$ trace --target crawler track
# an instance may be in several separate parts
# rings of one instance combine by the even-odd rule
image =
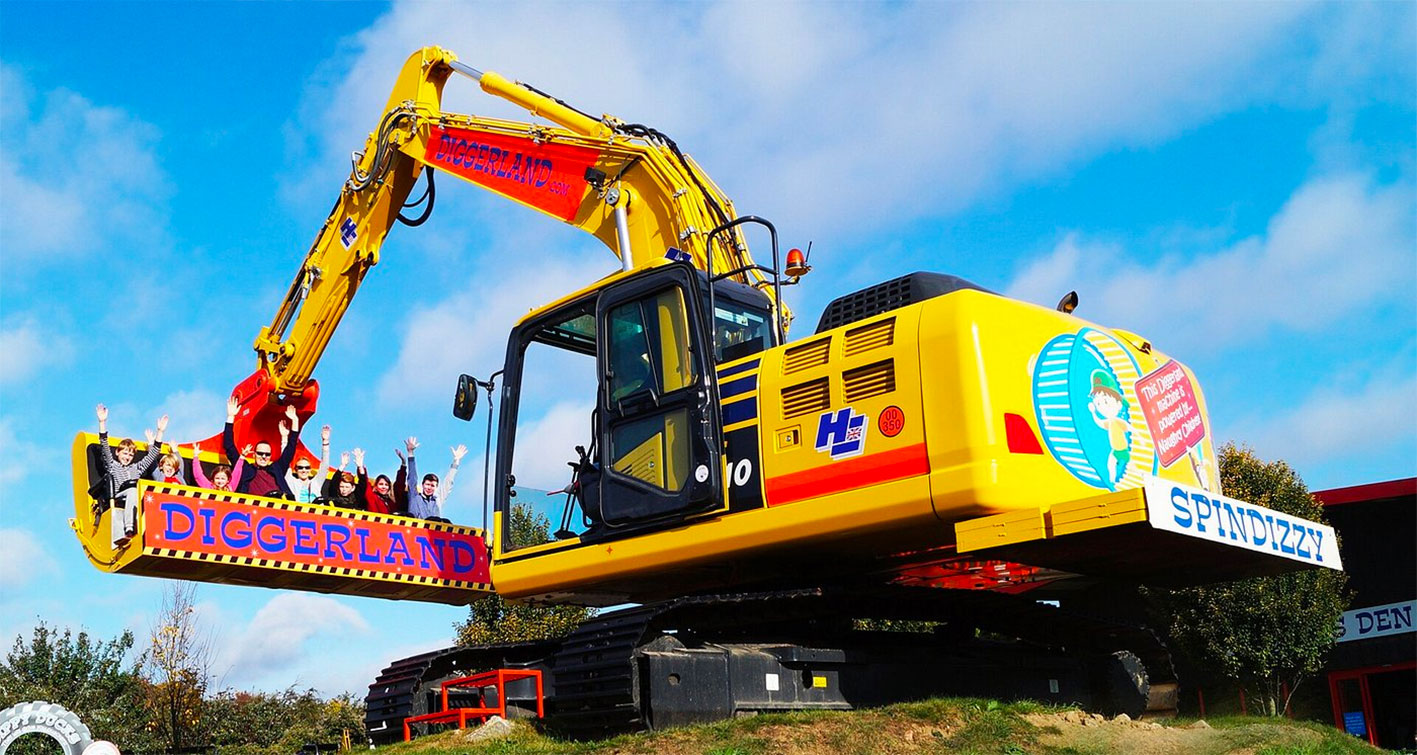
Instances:
[[[401,738],[403,717],[429,712],[439,681],[459,675],[497,667],[535,667],[544,670],[548,714],[555,729],[574,736],[592,736],[653,727],[654,716],[642,653],[649,644],[669,637],[680,647],[710,648],[745,647],[771,643],[854,653],[872,633],[852,630],[852,618],[904,619],[940,622],[942,630],[921,640],[930,644],[928,663],[942,663],[941,656],[955,652],[977,668],[982,657],[1011,665],[1015,670],[1045,656],[1067,659],[1085,671],[1094,709],[1143,717],[1174,714],[1177,681],[1168,651],[1150,630],[1040,604],[1030,598],[975,591],[870,586],[693,596],[617,611],[590,619],[561,641],[448,649],[393,662],[370,687],[366,719],[372,740],[381,743]],[[852,707],[935,694],[968,694],[969,679],[950,679],[937,691],[919,685],[895,691],[878,687],[840,704]],[[976,639],[980,632],[993,639]]]

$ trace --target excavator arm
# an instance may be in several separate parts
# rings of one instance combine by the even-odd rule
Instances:
[[[382,243],[395,222],[419,223],[400,214],[425,168],[437,168],[593,234],[619,256],[626,271],[666,256],[688,260],[701,269],[722,273],[737,270],[736,279],[776,296],[766,276],[754,265],[736,228],[708,240],[711,230],[735,218],[732,204],[701,170],[663,133],[607,116],[596,119],[526,85],[460,64],[452,52],[429,46],[412,55],[401,70],[377,130],[371,133],[337,202],[315,238],[270,325],[262,328],[254,343],[260,368],[237,389],[243,405],[274,399],[313,412],[313,402],[303,395],[317,389],[310,375],[368,271],[378,263]],[[557,125],[547,126],[444,112],[441,108],[442,88],[454,71],[476,80],[481,88]],[[433,178],[429,176],[425,203],[434,201]]]

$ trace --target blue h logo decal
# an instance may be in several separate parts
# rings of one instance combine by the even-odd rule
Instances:
[[[340,240],[345,249],[349,249],[354,244],[357,239],[357,230],[355,222],[352,218],[347,218],[339,225],[340,236]]]
[[[829,411],[820,415],[816,438],[815,449],[819,452],[829,452],[833,460],[859,455],[863,452],[866,432],[866,415],[856,413],[850,406],[836,411]]]

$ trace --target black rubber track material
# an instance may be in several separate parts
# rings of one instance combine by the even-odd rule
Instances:
[[[452,649],[423,654],[392,663],[370,688],[366,721],[376,742],[402,737],[402,718],[426,712],[427,689],[459,668],[464,672],[507,666],[547,665],[547,712],[557,730],[578,737],[646,728],[647,701],[641,696],[637,650],[666,631],[721,642],[792,642],[810,646],[849,632],[851,618],[906,619],[936,621],[1012,637],[1033,645],[1095,659],[1101,673],[1114,675],[1122,654],[1131,654],[1141,665],[1136,688],[1115,701],[1118,711],[1164,713],[1173,702],[1177,679],[1168,650],[1149,629],[1040,604],[1031,598],[983,592],[921,588],[869,586],[821,588],[686,597],[618,611],[589,619],[562,641]]]

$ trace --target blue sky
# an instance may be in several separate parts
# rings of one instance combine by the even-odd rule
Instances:
[[[814,244],[815,273],[788,297],[806,334],[831,297],[915,269],[943,271],[1048,306],[1076,288],[1084,318],[1140,332],[1197,370],[1218,436],[1292,462],[1315,490],[1414,475],[1417,462],[1417,28],[1412,4],[835,4],[41,3],[0,4],[0,528],[0,637],[11,638],[41,618],[110,635],[127,626],[144,632],[160,600],[161,582],[101,575],[87,565],[65,522],[72,513],[66,455],[73,432],[93,427],[93,405],[108,402],[115,434],[137,434],[167,411],[175,440],[206,437],[221,427],[224,395],[255,366],[249,344],[269,319],[382,106],[401,62],[420,45],[443,44],[471,65],[532,83],[588,111],[612,113],[671,133],[736,201],[739,211],[773,218],[788,245]],[[460,424],[447,411],[455,375],[498,368],[508,327],[519,314],[615,268],[611,254],[578,232],[450,179],[441,182],[434,217],[420,229],[397,228],[316,373],[323,387],[317,422],[333,424],[335,448],[369,448],[373,469],[388,468],[398,438],[418,434],[434,468],[456,442],[472,447],[449,508],[458,522],[480,517],[482,423]],[[273,689],[295,684],[359,692],[386,661],[446,644],[466,609],[203,585],[202,618],[219,636],[222,683]],[[514,118],[520,114],[456,79],[444,96],[447,109]],[[585,424],[572,407],[547,400],[535,431],[562,446]]]

